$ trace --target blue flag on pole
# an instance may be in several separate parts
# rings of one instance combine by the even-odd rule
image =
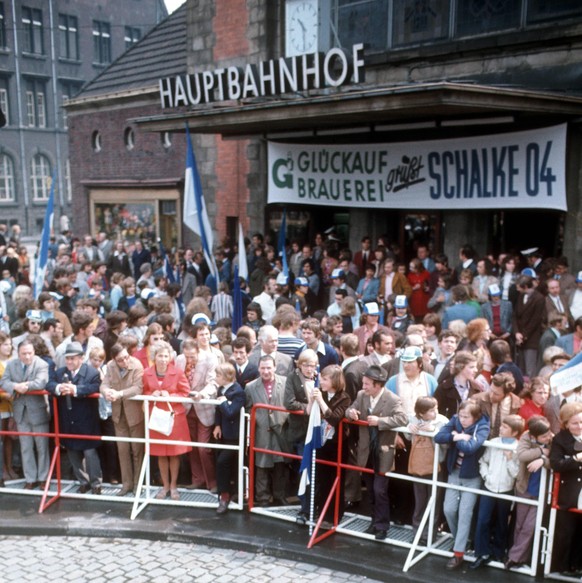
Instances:
[[[289,276],[289,271],[286,253],[286,244],[285,246],[286,238],[286,209],[283,210],[283,215],[279,233],[278,244],[278,252],[281,257],[282,261],[283,273],[285,276]]]
[[[298,496],[305,494],[307,485],[310,483],[310,478],[315,450],[322,446],[322,438],[321,415],[319,405],[314,402],[310,413],[303,454],[299,471],[301,474]],[[319,388],[319,366],[316,374],[314,388]]]
[[[213,235],[202,191],[200,177],[198,172],[190,134],[188,127],[186,125],[187,145],[187,160],[185,176],[184,197],[184,212],[183,223],[201,238],[203,253],[208,266],[217,283],[219,282],[219,274],[214,257],[212,253],[213,245]]]
[[[232,332],[236,334],[236,333],[243,323],[242,304],[242,298],[240,285],[239,272],[239,267],[235,265],[234,270],[233,293],[233,307],[232,328]]]
[[[161,240],[162,239],[158,239],[159,250],[161,259],[163,260],[164,268],[164,274],[167,279],[169,283],[176,283],[176,278],[174,272],[173,267],[168,257],[164,246]]]
[[[44,282],[48,260],[48,256],[50,239],[53,224],[54,212],[54,189],[56,181],[56,172],[52,177],[50,192],[45,215],[38,256],[35,273],[34,284],[34,296],[36,300],[43,289]]]

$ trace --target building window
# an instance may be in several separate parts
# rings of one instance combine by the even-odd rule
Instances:
[[[528,0],[527,16],[528,24],[554,20],[560,20],[574,17],[575,18],[580,17],[580,4],[574,0],[552,0],[552,3],[545,0]]]
[[[449,34],[449,25],[450,9],[449,0],[428,0],[424,2],[419,2],[415,0],[403,0],[393,6],[393,46],[405,46],[411,44],[429,43],[440,40],[446,40]]]
[[[133,129],[131,128],[126,128],[124,132],[124,141],[125,145],[128,150],[133,150],[133,149],[135,145],[135,134]]]
[[[172,145],[172,137],[170,132],[163,132],[161,135],[161,139],[162,145],[164,149],[169,149]]]
[[[102,148],[101,140],[101,136],[100,132],[96,130],[96,131],[93,132],[91,140],[92,144],[92,148],[94,152],[100,152]]]
[[[49,159],[44,154],[36,154],[32,160],[31,175],[33,201],[45,201],[49,199],[51,180],[51,168]]]
[[[128,49],[137,42],[141,39],[141,30],[138,28],[125,26],[125,48]]]
[[[0,154],[0,202],[13,202],[15,199],[15,190],[14,167],[13,161],[7,154]]]
[[[111,40],[110,27],[109,23],[101,21],[93,21],[93,34],[94,56],[94,63],[102,65],[110,64],[111,60]]]
[[[4,2],[0,2],[0,48],[7,48],[7,43],[5,23],[5,19]]]
[[[8,80],[0,78],[0,109],[4,114],[6,121],[6,125],[9,125],[10,123],[8,92]]]
[[[463,0],[457,0],[457,27],[456,36],[460,37],[465,36],[471,36],[517,28],[520,24],[521,10],[520,3],[512,1],[491,2],[466,2]]]
[[[46,102],[44,84],[39,81],[34,81],[32,80],[27,82],[26,97],[28,127],[47,128],[46,111]]]
[[[387,46],[388,30],[388,9],[389,3],[384,0],[336,0],[332,16],[332,30],[335,37],[336,46],[348,47],[358,43],[364,43],[365,48],[374,51],[384,50]]]
[[[33,54],[44,54],[43,43],[43,35],[42,12],[40,9],[31,8],[22,6],[22,13],[23,45],[23,51]]]
[[[333,46],[347,48],[356,43],[363,43],[368,53],[382,52],[392,48],[401,49],[419,45],[436,45],[455,40],[525,30],[545,24],[548,29],[557,23],[570,26],[582,20],[582,13],[579,0],[385,0],[329,0],[320,7],[320,47],[328,42]]]
[[[76,16],[61,14],[59,16],[59,31],[60,53],[61,58],[79,61],[78,23],[78,20]]]
[[[71,82],[61,82],[61,104],[64,105],[67,101],[73,97],[80,91],[81,85],[77,83]],[[62,127],[65,129],[68,129],[68,125],[67,112],[66,108],[61,106],[60,110],[61,110]]]

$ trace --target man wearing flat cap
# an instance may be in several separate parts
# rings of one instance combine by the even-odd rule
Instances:
[[[376,540],[385,540],[390,524],[390,506],[388,494],[388,478],[385,474],[392,470],[394,462],[395,444],[397,434],[394,429],[406,425],[408,420],[400,398],[386,389],[385,385],[387,376],[385,371],[380,365],[371,365],[364,374],[362,387],[352,405],[346,412],[346,417],[351,420],[367,421],[368,426],[359,426],[359,438],[357,454],[357,464],[362,467],[373,469],[374,473],[363,473],[372,510],[372,522],[366,533],[375,535]]]
[[[88,435],[100,435],[100,422],[98,404],[98,399],[90,396],[99,393],[101,383],[99,372],[90,365],[83,363],[85,351],[79,342],[73,341],[68,344],[64,354],[65,366],[59,368],[52,374],[46,389],[58,397],[58,415],[60,431],[67,434]],[[65,447],[75,476],[80,483],[79,492],[85,493],[91,490],[93,494],[100,494],[102,474],[97,448],[100,443],[96,440],[71,439],[61,440]],[[86,467],[83,469],[83,459]]]

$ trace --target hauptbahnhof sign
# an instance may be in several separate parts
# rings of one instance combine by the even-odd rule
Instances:
[[[264,61],[258,64],[247,64],[244,68],[232,66],[160,79],[159,83],[161,106],[165,109],[230,100],[241,100],[328,87],[338,87],[350,83],[356,84],[364,81],[364,64],[363,43],[352,46],[351,54],[339,48],[334,48],[324,53],[315,53]]]

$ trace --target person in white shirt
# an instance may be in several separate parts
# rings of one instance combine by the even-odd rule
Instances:
[[[579,271],[577,275],[576,282],[576,289],[571,292],[568,298],[570,311],[574,320],[578,319],[582,314],[582,271]]]
[[[275,297],[276,291],[276,277],[272,276],[266,276],[264,282],[264,288],[262,293],[254,297],[253,301],[257,303],[261,306],[263,318],[267,324],[270,324],[275,313],[276,309]]]

